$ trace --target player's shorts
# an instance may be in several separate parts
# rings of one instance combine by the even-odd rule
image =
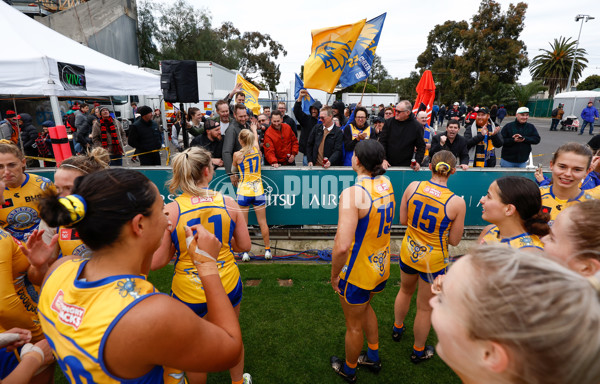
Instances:
[[[399,264],[402,271],[408,274],[414,275],[418,273],[422,280],[431,284],[433,284],[433,282],[437,276],[444,275],[446,274],[447,268],[443,268],[442,270],[435,272],[422,272],[415,269],[407,265],[400,259]]]
[[[258,196],[246,196],[238,195],[237,198],[237,202],[239,206],[247,207],[251,205],[256,206],[261,206],[266,204],[266,199],[264,194],[262,194]]]
[[[384,288],[387,282],[387,280],[381,283],[371,290],[366,290],[358,287],[352,284],[347,282],[346,280],[340,279],[338,286],[340,290],[340,296],[344,297],[344,298],[348,304],[357,305],[363,304],[367,303],[370,299],[372,293],[377,293],[381,292]]]
[[[241,277],[240,277],[237,284],[234,289],[230,292],[228,294],[229,299],[233,307],[239,305],[242,299],[242,293],[243,289],[242,284]],[[186,305],[195,312],[198,316],[202,317],[206,316],[208,310],[206,303],[189,303],[179,299],[176,295],[172,294],[172,297],[180,301]]]
[[[8,352],[5,347],[0,350],[0,380],[4,380],[17,366],[19,363],[15,352]]]

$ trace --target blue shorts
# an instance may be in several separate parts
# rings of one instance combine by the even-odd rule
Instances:
[[[17,366],[19,363],[15,352],[8,352],[5,347],[0,350],[0,380],[4,380]]]
[[[262,194],[258,196],[246,196],[238,195],[237,198],[237,202],[239,206],[247,207],[251,205],[256,206],[261,206],[266,204],[266,199],[264,194]]]
[[[432,272],[421,272],[403,263],[400,258],[399,264],[402,271],[408,274],[414,275],[418,273],[422,280],[431,284],[432,284],[436,277],[440,275],[445,275],[447,268],[443,268],[442,270],[436,272],[430,273]]]
[[[195,312],[198,316],[202,317],[206,316],[208,310],[206,303],[189,303],[182,300],[172,293],[172,297],[180,301],[186,305]],[[228,294],[229,299],[233,307],[239,305],[242,299],[242,283],[241,276],[235,288],[230,292]]]
[[[340,296],[344,297],[344,298],[348,304],[358,305],[367,303],[370,299],[371,293],[377,293],[381,292],[384,288],[387,282],[387,280],[381,283],[371,290],[366,290],[358,287],[342,279],[340,279],[338,286],[340,290]]]

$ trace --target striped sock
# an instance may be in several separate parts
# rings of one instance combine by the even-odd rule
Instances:
[[[348,375],[354,375],[356,372],[357,363],[351,364],[346,360],[343,367],[343,372]]]
[[[421,357],[424,355],[425,346],[419,348],[414,345],[413,346],[413,351],[416,356]]]
[[[367,357],[368,357],[370,361],[376,362],[380,360],[378,350],[379,346],[378,343],[372,344],[368,343]]]

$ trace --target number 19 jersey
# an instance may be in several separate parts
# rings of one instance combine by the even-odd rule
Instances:
[[[363,177],[357,180],[355,186],[365,190],[371,201],[371,206],[368,214],[359,220],[345,265],[340,273],[340,278],[362,289],[371,290],[388,279],[390,271],[390,231],[395,209],[395,202],[392,184],[387,177],[380,176],[375,178]]]
[[[448,188],[429,181],[422,181],[407,202],[408,206],[408,218],[407,229],[401,247],[401,259],[403,263],[418,271],[423,272],[435,273],[443,269],[449,264],[448,253],[448,236],[452,223],[446,213],[447,203],[455,195]]]

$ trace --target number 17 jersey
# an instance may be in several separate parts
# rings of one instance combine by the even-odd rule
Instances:
[[[445,268],[448,264],[448,236],[452,223],[446,213],[447,203],[455,195],[447,187],[428,181],[422,181],[407,202],[408,206],[408,218],[407,229],[401,247],[401,259],[403,263],[421,272],[435,273]]]

